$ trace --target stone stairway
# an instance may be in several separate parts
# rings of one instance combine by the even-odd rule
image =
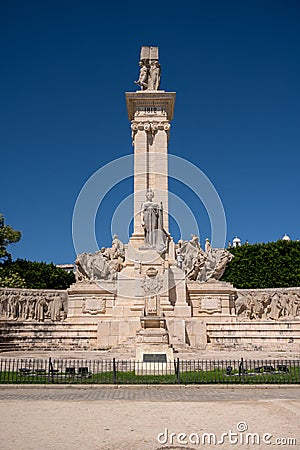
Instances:
[[[62,322],[55,323],[53,322],[44,322],[40,323],[23,321],[0,321],[0,352],[27,350],[92,350],[97,349],[97,324],[69,324]]]

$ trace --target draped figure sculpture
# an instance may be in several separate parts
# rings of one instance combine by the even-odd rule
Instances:
[[[169,236],[167,232],[163,229],[163,206],[157,203],[153,202],[154,192],[150,189],[146,195],[146,201],[142,204],[141,209],[141,224],[144,230],[144,242],[146,248],[151,248],[155,249],[159,254],[163,254],[167,248],[167,244]]]

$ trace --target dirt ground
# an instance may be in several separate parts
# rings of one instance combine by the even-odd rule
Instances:
[[[64,387],[59,389],[47,388],[15,388],[2,386],[0,390],[1,438],[1,450],[23,449],[28,450],[52,449],[71,450],[75,449],[98,450],[137,450],[221,448],[228,450],[263,449],[277,448],[300,449],[300,396],[298,387],[248,388],[243,387],[229,388],[202,386],[200,390],[193,387],[178,388],[163,386],[150,389],[146,386],[125,388],[114,390],[110,388],[96,388],[80,389],[72,387]]]
[[[282,448],[289,449],[300,449],[300,390],[298,386],[250,386],[198,386],[197,391],[195,386],[162,387],[130,386],[115,390],[111,387],[92,386],[88,388],[65,386],[55,389],[51,387],[0,386],[1,439],[0,444],[1,450],[50,450],[54,449],[117,450],[204,449],[219,449],[233,450]],[[176,354],[180,359],[251,359],[269,360],[300,359],[300,352],[289,352],[203,351],[196,354]],[[88,352],[34,352],[8,352],[0,354],[0,358],[46,358],[91,359],[106,358],[129,359],[130,355],[100,351]]]

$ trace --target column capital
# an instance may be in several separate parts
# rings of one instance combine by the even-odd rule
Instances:
[[[166,119],[162,121],[155,120],[144,118],[141,120],[132,120],[131,127],[132,133],[131,138],[132,136],[132,145],[134,145],[135,137],[137,132],[140,131],[144,131],[151,134],[152,138],[154,138],[154,137],[158,131],[163,131],[167,134],[167,139],[169,139],[170,129],[171,126],[168,120]]]

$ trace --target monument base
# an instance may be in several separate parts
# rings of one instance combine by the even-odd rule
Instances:
[[[162,375],[173,374],[175,373],[173,348],[167,343],[162,343],[167,339],[167,334],[166,330],[152,329],[146,330],[142,330],[137,333],[135,374],[140,375]],[[157,342],[161,339],[161,343]]]

